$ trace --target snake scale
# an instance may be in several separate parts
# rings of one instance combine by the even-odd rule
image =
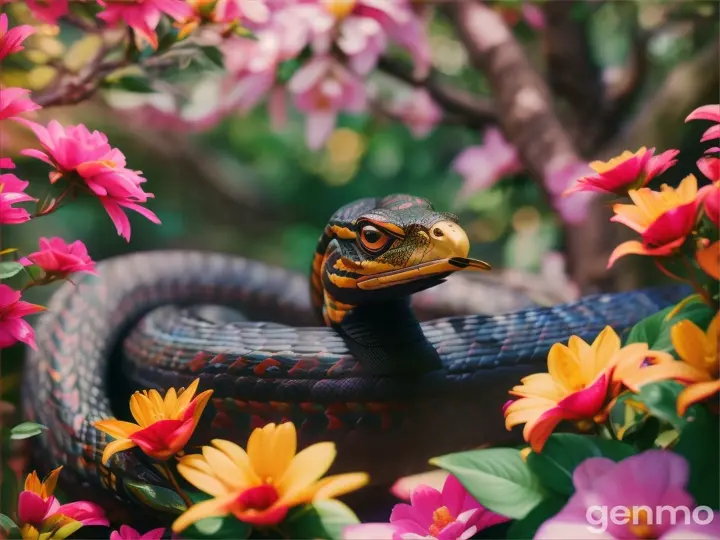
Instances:
[[[91,425],[96,419],[126,415],[129,392],[136,389],[181,387],[200,377],[200,389],[215,389],[196,436],[195,444],[218,436],[244,445],[251,430],[265,423],[291,420],[297,425],[301,446],[322,440],[335,441],[339,449],[334,471],[365,470],[376,484],[388,484],[399,476],[424,470],[431,456],[484,445],[517,441],[504,427],[501,409],[509,388],[530,372],[543,370],[549,348],[574,334],[590,340],[608,324],[620,332],[688,294],[682,286],[594,296],[552,307],[535,307],[508,314],[451,316],[419,322],[409,300],[413,293],[439,284],[455,271],[488,269],[484,263],[468,258],[468,239],[452,214],[437,213],[427,201],[407,195],[362,199],[340,209],[330,220],[318,244],[310,280],[289,271],[233,256],[197,251],[142,252],[102,261],[98,266],[99,276],[85,276],[57,290],[37,328],[38,352],[30,351],[25,366],[22,401],[25,416],[50,428],[31,441],[35,461],[41,471],[64,464],[64,483],[82,487],[84,496],[111,496],[136,509],[141,505],[124,481],[165,484],[137,451],[118,454],[105,466],[99,460],[108,439]]]

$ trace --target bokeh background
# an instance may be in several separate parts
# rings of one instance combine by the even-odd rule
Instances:
[[[83,197],[55,214],[22,225],[2,227],[2,248],[17,247],[27,254],[36,247],[39,236],[60,236],[68,240],[82,239],[96,261],[134,251],[170,248],[199,249],[235,253],[307,273],[313,249],[326,220],[339,206],[360,197],[405,192],[429,198],[438,209],[457,213],[472,242],[472,255],[490,262],[507,284],[544,282],[553,292],[537,301],[554,301],[602,288],[610,290],[661,282],[662,275],[643,261],[622,262],[619,281],[575,284],[564,275],[561,256],[566,246],[563,228],[543,195],[543,188],[525,171],[506,175],[488,189],[462,192],[467,180],[453,169],[453,162],[467,146],[482,144],[482,131],[453,116],[440,123],[427,137],[418,138],[391,113],[378,109],[365,114],[342,115],[334,134],[320,151],[310,151],[304,140],[304,117],[293,110],[284,129],[273,129],[264,105],[244,114],[232,114],[203,131],[150,113],[147,107],[127,108],[151,100],[148,94],[122,95],[104,88],[83,104],[47,109],[37,116],[43,121],[52,118],[101,130],[125,153],[130,168],[142,170],[155,197],[148,205],[164,223],[159,227],[131,213],[132,240],[129,244],[116,235],[107,214],[95,200]],[[573,102],[586,100],[587,116],[613,114],[601,121],[611,126],[580,149],[587,161],[617,149],[637,150],[641,145],[680,149],[680,161],[663,179],[672,184],[697,171],[695,163],[706,147],[696,143],[707,125],[683,124],[684,117],[696,107],[718,100],[718,3],[714,1],[561,1],[560,14],[547,12],[542,27],[526,16],[522,2],[487,2],[503,15],[525,53],[552,90],[557,113],[577,140],[584,139],[592,126],[579,117]],[[51,76],[53,60],[83,61],[94,47],[74,27],[63,27],[59,34],[45,26],[26,43],[38,53],[3,65],[1,84],[41,90]],[[445,17],[437,16],[429,27],[436,79],[481,96],[492,98],[487,75],[473,67],[463,43]],[[42,163],[17,156],[18,149],[33,145],[26,132],[13,126],[2,126],[2,157],[13,157],[33,193],[41,197],[47,183],[47,168]],[[618,88],[624,92],[613,110],[605,113],[592,95],[574,97],[566,88],[586,76],[589,65],[605,88]],[[2,399],[16,404],[23,347],[2,350]],[[586,45],[587,57],[578,64],[552,64],[550,53],[558,37]],[[379,73],[373,79],[382,91],[408,92],[411,87],[391,75]],[[185,75],[194,80],[219,76],[205,65]],[[32,289],[29,300],[43,304],[54,287]],[[30,22],[23,6],[11,2],[10,13],[17,21]],[[193,100],[198,108],[213,97],[200,91]],[[598,275],[604,275],[604,261],[597,261]],[[2,459],[6,476],[13,463]],[[603,224],[606,232],[622,226]]]

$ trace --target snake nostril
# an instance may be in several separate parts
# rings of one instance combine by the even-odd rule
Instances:
[[[433,235],[438,238],[442,237],[444,234],[442,230],[438,227],[437,227],[433,229]]]

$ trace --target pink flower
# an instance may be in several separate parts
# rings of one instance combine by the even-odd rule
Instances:
[[[705,213],[713,224],[717,227],[720,227],[720,179],[709,186],[706,186],[699,190],[698,194],[698,198],[702,200]]]
[[[0,60],[11,54],[24,50],[22,43],[27,37],[35,33],[35,28],[29,25],[21,25],[8,30],[8,19],[7,14],[3,13],[0,16]]]
[[[158,39],[155,31],[163,14],[166,14],[175,20],[181,22],[193,16],[193,11],[190,5],[182,0],[145,0],[134,2],[126,2],[118,3],[107,0],[98,0],[99,4],[106,9],[96,16],[110,25],[114,25],[123,20],[127,25],[135,30],[143,38],[149,42],[153,49],[158,49]]]
[[[218,0],[214,12],[214,17],[217,22],[231,22],[238,21],[242,24],[248,22],[256,24],[266,23],[270,17],[270,12],[264,0]]]
[[[30,90],[19,88],[6,88],[0,90],[0,120],[11,119],[23,113],[40,109],[41,107],[35,103],[29,98]]]
[[[68,12],[69,4],[68,0],[27,0],[27,4],[34,16],[38,19],[49,24],[56,24],[58,18],[65,16]]]
[[[492,127],[485,131],[482,145],[468,147],[456,157],[452,165],[453,170],[462,176],[464,181],[459,197],[466,197],[478,191],[486,190],[506,176],[521,172],[523,168],[515,148],[506,141],[499,129]]]
[[[711,104],[709,105],[701,106],[688,115],[684,122],[696,120],[708,120],[716,123],[716,124],[707,129],[701,138],[701,142],[705,142],[711,140],[716,140],[720,139],[720,104]]]
[[[12,159],[8,158],[0,158],[0,169],[13,169],[16,167]]]
[[[702,173],[705,176],[713,182],[716,182],[720,180],[720,158],[712,156],[706,156],[699,159],[696,164],[699,169]],[[712,148],[706,152],[706,154],[712,151],[720,151],[720,149]]]
[[[720,537],[720,520],[717,513],[710,511],[698,512],[704,521],[708,517],[708,523],[703,525],[683,511],[692,512],[695,506],[692,496],[687,491],[689,468],[684,458],[667,450],[649,450],[617,463],[607,458],[590,458],[581,463],[573,473],[575,492],[565,507],[555,516],[544,523],[536,533],[535,540],[562,540],[655,538],[663,540],[676,540],[692,538],[712,540]]]
[[[83,124],[64,127],[55,120],[50,121],[47,128],[36,123],[19,119],[33,130],[45,152],[31,149],[23,150],[21,154],[39,159],[53,166],[57,170],[50,175],[51,184],[64,177],[71,183],[78,177],[82,186],[98,198],[116,227],[117,233],[129,241],[131,232],[129,220],[123,212],[123,207],[137,212],[156,224],[161,222],[154,213],[138,204],[147,202],[154,194],[144,192],[141,186],[146,180],[137,172],[126,168],[125,156],[117,149],[110,146],[105,135],[97,131],[90,132]]]
[[[126,525],[120,527],[119,531],[113,531],[110,536],[110,540],[157,540],[161,539],[165,531],[165,528],[157,528],[149,531],[143,534],[141,534],[136,530]]]
[[[532,28],[536,30],[540,30],[545,29],[546,23],[543,11],[539,6],[528,3],[523,3],[521,7],[523,17],[526,23]]]
[[[40,251],[30,254],[22,262],[27,265],[33,264],[38,266],[47,274],[57,278],[62,279],[75,272],[82,272],[97,275],[95,264],[89,256],[85,244],[78,240],[68,245],[62,238],[56,237],[51,239],[41,238],[39,243]]]
[[[441,491],[425,485],[416,486],[411,495],[411,504],[398,504],[393,508],[389,524],[370,523],[346,527],[343,532],[342,540],[363,540],[371,538],[378,540],[403,540],[429,538],[436,538],[440,540],[466,540],[481,530],[508,521],[508,519],[489,511],[472,498],[456,477],[449,475],[446,480]]]
[[[566,195],[582,191],[593,191],[626,195],[629,189],[638,189],[645,186],[655,177],[663,173],[678,161],[674,158],[679,154],[679,150],[670,150],[653,157],[655,148],[648,150],[643,147],[634,153],[627,151],[607,162],[595,161],[589,164],[596,174],[591,175],[580,178],[575,185],[565,191]]]
[[[17,224],[25,222],[31,219],[30,215],[24,208],[13,208],[14,204],[25,202],[35,202],[38,200],[23,192],[29,184],[29,182],[20,180],[18,177],[10,173],[0,174],[0,224]],[[7,168],[15,168],[11,160],[6,160],[2,165]]]
[[[312,149],[319,149],[330,135],[335,127],[338,114],[341,110],[356,113],[362,112],[366,106],[366,96],[364,86],[359,79],[330,56],[314,58],[297,71],[288,84],[288,88],[294,96],[296,108],[307,114],[306,125],[306,137],[308,146]]]
[[[6,285],[0,285],[0,348],[5,348],[14,344],[19,341],[25,343],[35,350],[37,350],[35,342],[35,334],[33,328],[22,318],[28,315],[42,311],[46,308],[20,300],[21,293]]]
[[[109,524],[102,508],[96,504],[88,501],[78,501],[62,505],[57,508],[54,513],[56,515],[62,515],[79,522],[85,526],[108,526]]]
[[[412,92],[408,98],[398,103],[391,108],[393,113],[397,115],[409,128],[415,137],[424,137],[430,133],[442,117],[442,112],[425,89],[417,89]]]

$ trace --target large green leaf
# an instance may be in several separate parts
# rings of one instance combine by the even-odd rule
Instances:
[[[331,540],[338,540],[342,538],[343,528],[360,523],[354,512],[345,504],[336,500],[325,500],[298,508],[288,516],[283,524],[283,530],[286,530],[291,538],[307,538]]]
[[[186,504],[176,492],[170,489],[139,482],[127,481],[125,483],[127,489],[144,505],[159,511],[168,512],[175,514],[180,514],[186,510]]]
[[[686,421],[677,414],[676,406],[678,394],[685,388],[682,384],[675,381],[668,380],[644,385],[636,395],[636,401],[643,403],[651,415],[670,424],[676,429],[680,431],[684,428]]]
[[[720,429],[717,416],[713,415],[703,405],[695,405],[689,409],[685,417],[686,423],[685,428],[681,431],[679,440],[672,450],[686,458],[690,466],[689,490],[694,497],[697,505],[704,505],[714,509],[720,508],[720,487],[717,481],[720,476]]]
[[[24,422],[12,428],[10,436],[11,439],[17,440],[29,438],[38,435],[48,428],[43,425],[31,422]]]
[[[674,325],[683,320],[689,320],[703,330],[706,330],[710,322],[717,312],[710,306],[699,300],[686,303],[679,311],[666,321],[664,321],[658,337],[652,344],[652,349],[666,352],[675,353],[674,347],[671,340],[671,329]]]
[[[0,530],[7,531],[5,532],[10,532],[18,528],[15,522],[8,516],[4,514],[0,513]]]
[[[564,433],[550,435],[541,453],[531,452],[527,457],[527,463],[532,472],[536,475],[543,487],[562,496],[568,497],[574,493],[573,475],[575,468],[588,458],[599,457],[605,457],[616,461],[620,461],[634,454],[636,450],[631,446],[619,441],[608,440],[593,436]]]
[[[11,261],[7,261],[5,262],[0,262],[0,279],[7,279],[12,277],[16,275],[22,271],[24,267],[23,265],[17,262]]]
[[[518,449],[507,448],[493,448],[450,454],[430,459],[431,463],[455,475],[476,500],[489,509],[501,515],[516,519],[523,519],[546,495],[538,479],[523,460]]]
[[[631,330],[626,340],[626,344],[637,343],[646,343],[650,345],[654,343],[660,335],[664,320],[667,315],[675,306],[671,306],[638,322]]]

